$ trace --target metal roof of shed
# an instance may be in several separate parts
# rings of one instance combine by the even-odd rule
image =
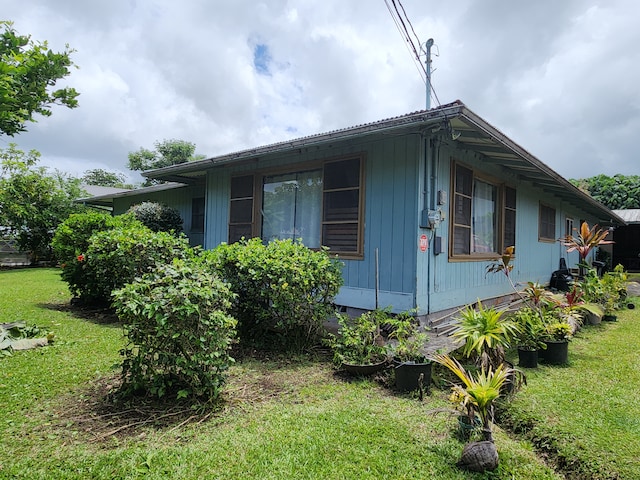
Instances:
[[[640,224],[640,209],[621,209],[619,210],[613,210],[613,212],[624,220],[628,224]]]

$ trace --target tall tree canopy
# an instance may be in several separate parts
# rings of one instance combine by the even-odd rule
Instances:
[[[74,200],[81,197],[80,180],[69,177],[59,172],[49,173],[46,168],[36,166],[40,156],[39,152],[32,150],[27,153],[17,148],[16,144],[11,143],[7,149],[0,149],[0,226],[9,230],[10,234],[16,238],[20,249],[30,253],[34,261],[41,259],[45,260],[51,257],[51,242],[54,232],[58,225],[72,213],[82,211],[83,207],[74,203]]]
[[[80,180],[87,185],[94,185],[107,187],[126,188],[133,188],[125,183],[127,179],[124,174],[117,172],[110,171],[102,169],[91,169],[84,172]]]
[[[21,36],[12,27],[12,22],[0,21],[0,27],[4,27],[4,31],[0,34],[0,133],[11,136],[26,130],[25,124],[29,121],[34,122],[34,114],[51,116],[51,105],[58,104],[74,109],[78,104],[77,100],[78,92],[74,89],[69,87],[52,90],[57,81],[69,75],[73,63],[70,58],[72,52],[67,45],[65,51],[57,53],[48,48],[47,42],[40,43],[32,41],[29,36]]]
[[[640,209],[640,176],[636,175],[624,176],[626,175],[617,174],[611,177],[602,174],[596,176],[584,179],[571,179],[570,181],[579,188],[589,194],[595,199],[604,205],[611,209]]]
[[[129,169],[133,171],[145,171],[180,164],[205,158],[204,155],[195,154],[196,145],[187,141],[174,139],[166,140],[154,142],[155,151],[144,148],[140,148],[138,151],[129,153],[128,157],[129,161]],[[150,186],[159,182],[148,179],[144,182],[144,186]]]

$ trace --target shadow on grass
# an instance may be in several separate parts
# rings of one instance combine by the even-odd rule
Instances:
[[[80,305],[75,305],[71,303],[66,304],[56,303],[41,303],[36,306],[45,309],[67,313],[71,316],[97,324],[112,327],[122,327],[119,319],[113,310],[105,307],[95,307]]]

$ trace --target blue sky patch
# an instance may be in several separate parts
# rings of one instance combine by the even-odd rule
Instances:
[[[271,60],[271,55],[270,55],[268,46],[264,44],[257,44],[254,49],[254,56],[253,61],[256,71],[260,74],[266,75],[270,75],[269,64]]]

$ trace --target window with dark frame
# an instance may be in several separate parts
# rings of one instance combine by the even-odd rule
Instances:
[[[504,189],[504,213],[503,250],[508,247],[511,246],[515,247],[516,235],[516,188],[506,187]]]
[[[350,159],[331,162],[324,164],[323,175],[323,194],[322,245],[329,247],[331,251],[346,253],[355,253],[359,252],[360,220],[360,201],[361,164],[360,157]]]
[[[253,238],[254,187],[254,179],[253,175],[246,175],[231,178],[230,204],[229,223],[229,243],[234,243],[243,238]]]
[[[204,233],[205,217],[205,198],[203,197],[192,198],[191,221],[191,232],[196,233]]]
[[[258,188],[254,189],[254,175],[232,177],[231,182],[229,229],[229,243],[259,235],[265,241],[288,238],[302,239],[304,244],[311,248],[328,247],[332,253],[358,257],[362,256],[363,188],[362,177],[363,158],[359,155],[342,159],[326,161],[316,170],[301,170],[284,173],[265,173],[257,176]],[[254,222],[255,214],[259,214],[260,221]],[[254,198],[254,192],[258,192],[262,198]],[[255,212],[257,200],[260,212]]]
[[[556,211],[553,207],[540,203],[539,210],[539,241],[556,241]]]
[[[574,235],[574,222],[573,218],[567,217],[565,219],[565,238],[569,237]]]
[[[515,246],[516,234],[516,189],[498,183],[476,174],[472,169],[457,163],[453,163],[452,186],[453,191],[450,257],[466,258],[483,257],[501,252],[508,246]]]

